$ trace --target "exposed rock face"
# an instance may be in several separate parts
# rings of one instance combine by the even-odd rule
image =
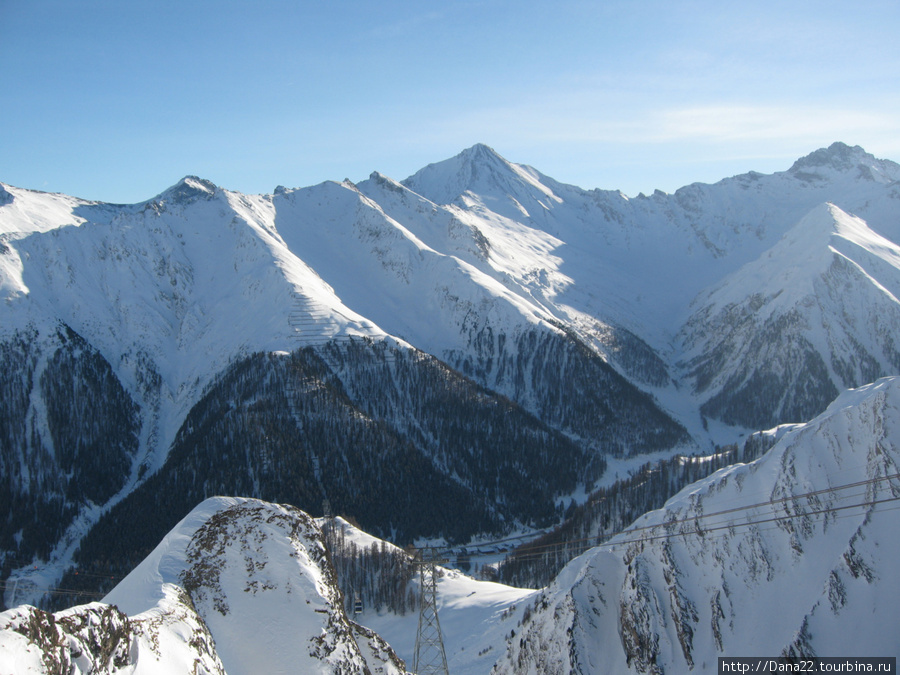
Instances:
[[[215,643],[204,622],[196,613],[187,594],[176,587],[169,585],[161,602],[152,610],[130,618],[113,606],[97,602],[53,614],[30,606],[22,606],[0,614],[0,668],[3,672],[56,674],[61,673],[205,673],[211,675],[225,675],[225,670],[215,651]]]

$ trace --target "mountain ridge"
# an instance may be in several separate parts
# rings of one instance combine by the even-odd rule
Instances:
[[[688,349],[684,358],[696,391],[707,397],[701,410],[715,417],[723,417],[740,424],[764,427],[786,413],[795,419],[810,417],[843,389],[858,386],[900,370],[900,357],[893,336],[900,327],[900,247],[871,230],[862,219],[850,216],[830,203],[812,210],[761,258],[742,267],[715,289],[697,299],[697,309],[681,333]],[[793,391],[817,392],[815,404],[791,400]],[[755,382],[767,382],[767,399],[757,400],[751,393]]]
[[[892,377],[840,395],[821,416],[788,432],[759,461],[723,469],[683,490],[663,507],[640,518],[625,532],[572,562],[535,602],[533,614],[491,673],[586,672],[664,672],[714,668],[720,655],[765,655],[801,658],[855,654],[896,654],[896,643],[890,627],[896,622],[898,585],[890,569],[895,547],[889,534],[896,525],[896,512],[880,503],[898,499],[897,412],[900,407],[900,379]]]
[[[642,198],[563,185],[480,144],[399,182],[377,174],[358,184],[333,182],[248,196],[189,175],[145,203],[115,206],[4,186],[11,199],[0,208],[0,351],[6,371],[0,429],[3,504],[30,503],[0,534],[4,576],[39,551],[54,579],[101,518],[125,527],[125,514],[141,510],[132,494],[178,458],[189,475],[181,477],[194,504],[206,496],[201,463],[214,448],[234,473],[213,477],[226,493],[228,484],[315,510],[328,488],[344,490],[351,476],[378,473],[342,436],[319,433],[338,419],[366,420],[357,428],[433,478],[432,495],[447,494],[449,480],[473,496],[473,516],[453,538],[475,535],[482,511],[496,515],[491,528],[526,527],[562,511],[564,501],[589,491],[595,468],[648,453],[707,452],[758,427],[801,420],[818,413],[839,390],[896,371],[892,290],[900,222],[900,167],[839,143],[794,165],[805,171],[826,166],[814,182],[786,171],[770,175],[752,173]],[[702,311],[703,298],[746,265],[760,264],[804,217],[827,202],[865,222],[865,275],[849,247],[802,300],[819,309],[802,314],[803,302],[761,322],[753,292],[728,298],[735,312]],[[487,416],[509,409],[532,420],[536,435],[563,446],[584,477],[581,486],[548,484],[533,512],[518,510],[512,498],[497,506],[462,457],[491,467],[490,480],[502,481],[509,449],[469,440],[474,431],[457,417],[475,399]],[[110,479],[120,490],[96,503],[84,500],[83,487],[57,458],[56,437],[68,458],[101,441],[86,421],[66,436],[60,419],[81,413],[71,381],[83,391],[118,392],[94,409],[103,430],[136,407],[138,421],[125,426],[139,441],[127,454],[127,467]],[[427,382],[444,392],[445,425],[434,423],[442,407],[422,411],[413,389]],[[795,355],[777,373],[734,367],[771,351]],[[877,321],[858,310],[843,324],[840,295],[850,283],[856,307],[881,307]],[[23,466],[54,488],[33,494],[15,480]],[[187,420],[207,420],[220,447],[200,443]],[[289,490],[271,468],[284,462],[303,469]],[[339,458],[348,463],[323,480],[322,467]],[[504,426],[499,417],[486,422],[479,439]],[[529,460],[526,474],[539,486],[544,478]],[[347,507],[370,502],[341,491]],[[377,400],[379,391],[391,392],[392,411]],[[762,298],[791,295],[771,284]],[[48,509],[62,514],[50,524],[40,515]],[[209,409],[221,410],[220,422],[210,423]],[[119,389],[105,384],[111,372]]]
[[[832,168],[839,171],[848,172],[853,169],[857,169],[861,177],[880,182],[891,183],[900,180],[900,165],[888,160],[879,160],[859,146],[850,146],[841,142],[835,142],[827,148],[821,148],[797,160],[787,171],[795,175],[803,173],[803,169],[826,168]]]

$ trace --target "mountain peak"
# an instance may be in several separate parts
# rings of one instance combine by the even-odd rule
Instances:
[[[192,175],[184,177],[176,184],[155,197],[152,201],[174,204],[185,205],[198,201],[211,199],[219,188],[211,181]]]
[[[491,147],[482,143],[477,143],[472,146],[462,151],[458,156],[472,162],[500,162],[506,164],[509,163]]]
[[[826,173],[850,174],[856,170],[858,178],[881,183],[889,183],[900,180],[900,165],[890,161],[878,159],[859,146],[850,146],[841,142],[836,142],[828,147],[817,150],[797,160],[787,172],[800,180],[823,179]]]
[[[842,170],[853,168],[865,160],[875,161],[875,158],[859,146],[849,146],[842,142],[835,142],[827,148],[821,148],[797,160],[791,168],[791,172],[806,170],[822,167],[830,167]]]
[[[491,147],[482,143],[478,143],[464,150],[453,159],[474,175],[480,175],[491,174],[500,175],[519,174],[517,166],[503,157]]]
[[[508,213],[519,218],[529,208],[547,200],[554,202],[560,201],[550,188],[541,183],[541,175],[529,167],[509,162],[488,145],[478,143],[449,159],[427,166],[405,180],[400,184],[436,204],[450,204],[466,194],[475,195],[490,200],[495,206],[501,202],[510,202]]]
[[[404,191],[404,187],[399,182],[377,171],[373,171],[369,176],[369,180],[388,189],[396,192],[400,192]]]
[[[449,203],[468,191],[489,187],[495,189],[498,183],[505,182],[516,173],[514,167],[487,145],[478,143],[449,159],[428,165],[405,180],[401,181],[402,185],[436,203]]]

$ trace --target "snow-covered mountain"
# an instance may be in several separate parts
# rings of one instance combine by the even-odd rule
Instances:
[[[31,607],[22,607],[0,614],[0,662],[5,673],[220,673],[229,675],[294,672],[398,675],[407,672],[403,663],[380,636],[350,621],[343,609],[342,600],[320,530],[309,516],[293,508],[248,499],[212,498],[196,507],[103,602],[70,609],[53,615]]]
[[[741,426],[764,427],[776,421],[807,419],[819,411],[843,389],[870,382],[885,375],[900,372],[900,351],[895,341],[900,334],[900,246],[871,230],[863,220],[850,216],[833,204],[823,204],[810,212],[765,254],[727,277],[719,286],[697,298],[696,310],[683,329],[690,379],[706,399],[701,409],[708,416]]]
[[[535,602],[528,621],[492,673],[637,673],[716,672],[719,655],[796,656],[897,655],[900,587],[896,574],[898,515],[895,503],[900,497],[900,378],[891,377],[841,395],[815,420],[789,429],[768,453],[756,462],[728,467],[680,492],[660,510],[649,513],[623,533],[572,562]]]
[[[805,419],[821,411],[836,391],[896,372],[896,246],[900,238],[900,166],[837,142],[770,176],[753,173],[646,197],[567,186],[479,144],[399,182],[377,173],[359,184],[332,182],[247,196],[190,176],[143,204],[114,206],[0,185],[0,503],[10,515],[0,527],[1,575],[22,580],[16,591],[37,600],[70,565],[104,566],[111,555],[125,572],[193,506],[213,494],[236,494],[289,503],[318,514],[324,499],[377,534],[406,541],[425,536],[463,541],[474,534],[556,523],[572,495],[585,495],[610,461],[653,453],[707,451],[756,427]]]

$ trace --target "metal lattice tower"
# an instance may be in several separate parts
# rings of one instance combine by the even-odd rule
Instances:
[[[436,565],[448,561],[438,560],[434,549],[429,549],[427,561],[424,553],[416,563],[420,568],[420,609],[414,656],[414,672],[418,675],[449,675],[447,663],[437,611],[437,582]]]

